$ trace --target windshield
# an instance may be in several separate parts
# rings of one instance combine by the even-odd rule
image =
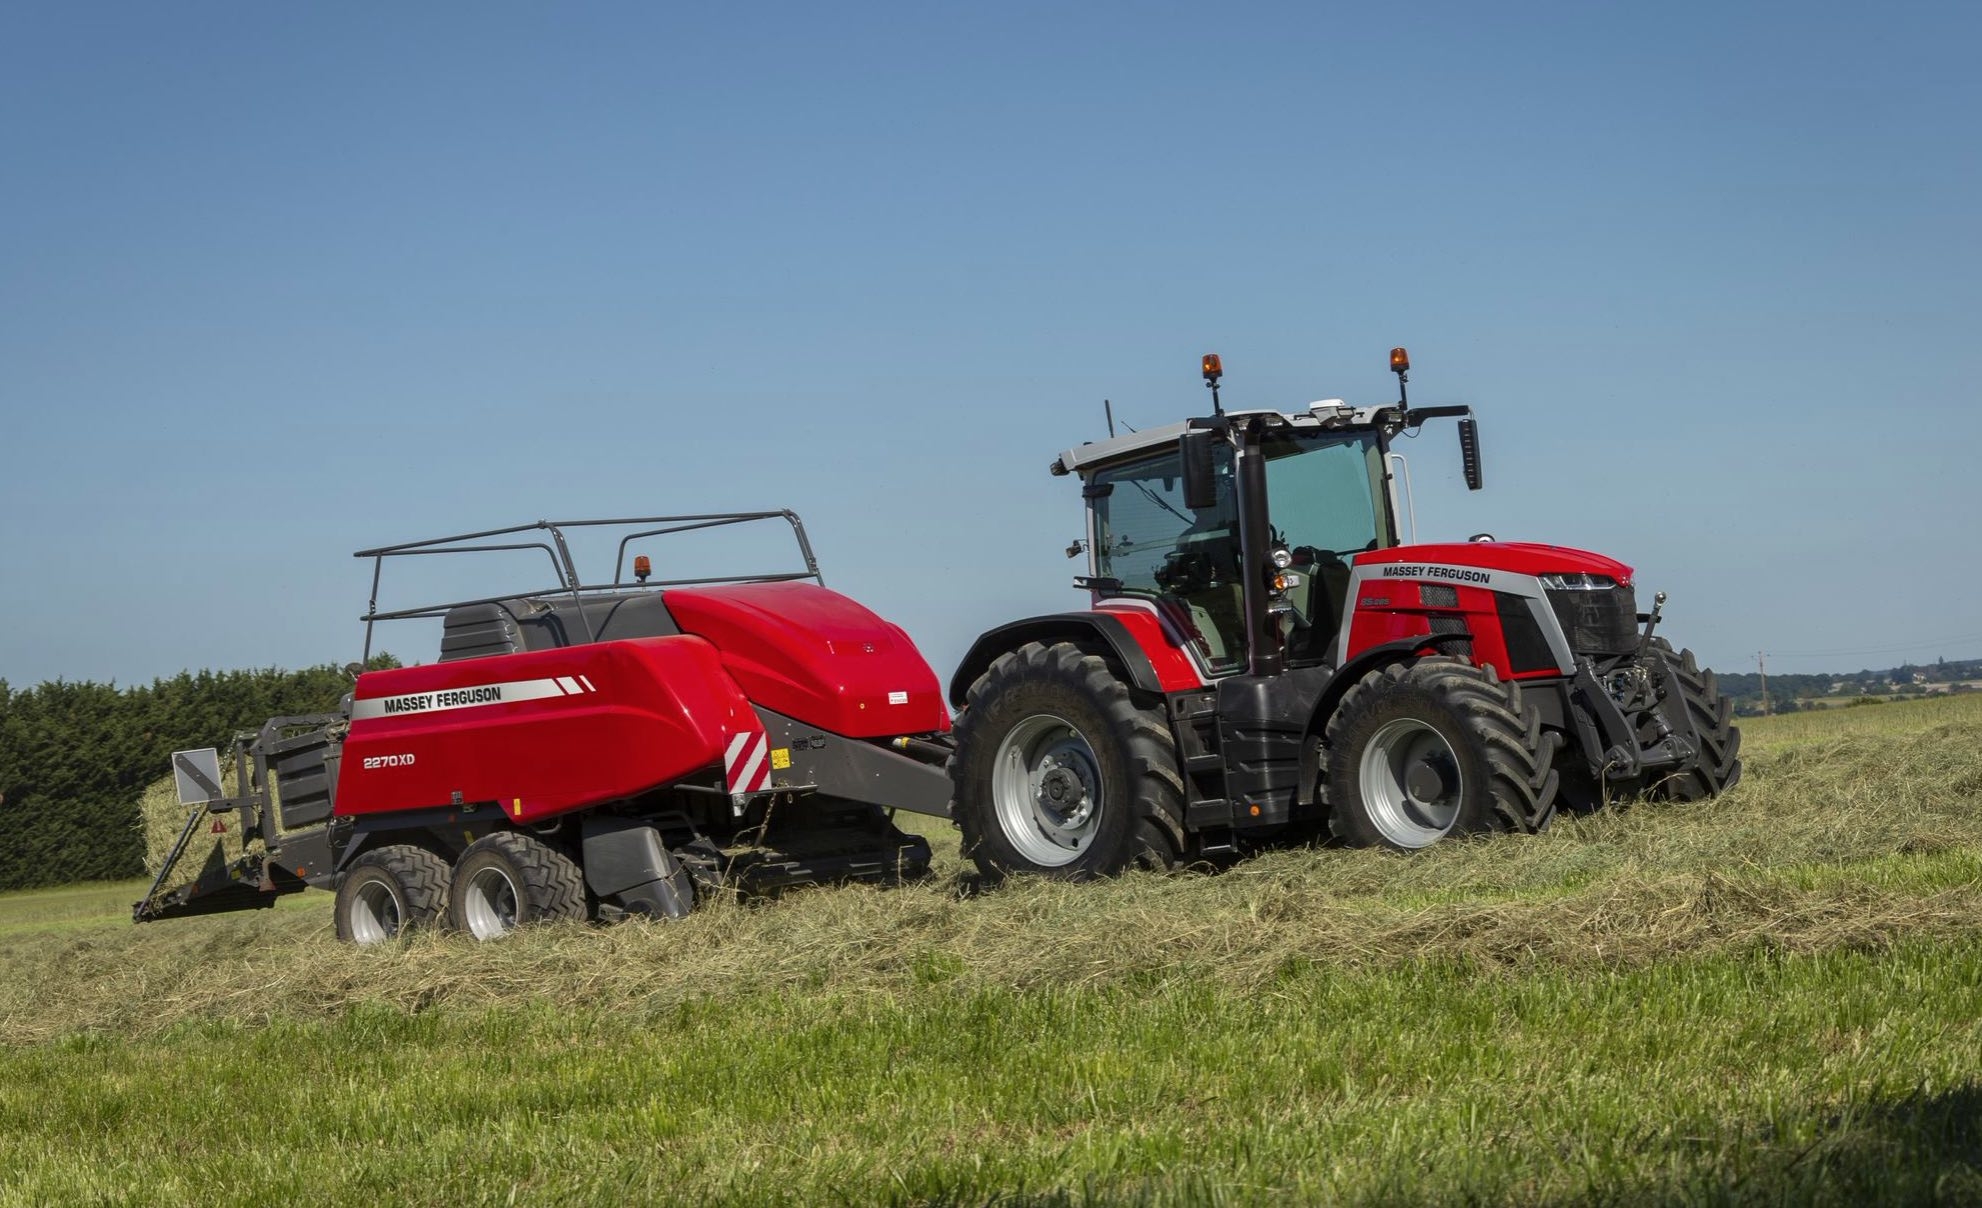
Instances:
[[[1213,673],[1236,669],[1244,662],[1244,613],[1239,534],[1230,449],[1220,443],[1215,452],[1216,504],[1196,512],[1185,507],[1179,457],[1174,452],[1135,464],[1096,472],[1092,482],[1097,574],[1120,582],[1119,592],[1154,600],[1187,632]]]
[[[1292,610],[1288,647],[1289,662],[1318,662],[1328,656],[1345,609],[1350,562],[1355,554],[1396,544],[1386,493],[1382,448],[1374,433],[1287,433],[1264,440],[1269,515],[1276,543],[1290,549],[1303,582],[1287,594]]]

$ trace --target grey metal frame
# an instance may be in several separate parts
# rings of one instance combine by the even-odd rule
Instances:
[[[188,817],[166,859],[162,862],[143,898],[133,906],[134,921],[142,922],[153,915],[162,885],[182,858],[199,823],[210,816],[236,812],[244,843],[250,835],[259,835],[271,854],[280,846],[274,841],[281,832],[270,790],[272,774],[267,748],[291,730],[329,727],[346,720],[341,713],[278,716],[265,722],[259,731],[237,733],[224,760],[233,762],[237,779],[237,794],[228,797],[219,783],[206,783],[204,775],[185,761],[177,765],[212,795],[208,801],[188,807]],[[196,885],[188,888],[208,894],[220,886]]]
[[[774,511],[551,521],[543,519],[534,523],[358,550],[353,557],[373,559],[375,565],[367,611],[360,619],[366,627],[363,661],[370,658],[376,621],[442,617],[451,608],[480,604],[492,604],[532,595],[567,594],[582,607],[577,610],[589,640],[597,640],[582,606],[585,593],[593,593],[726,583],[792,581],[810,579],[824,587],[823,576],[800,518],[790,509]],[[781,518],[791,526],[804,562],[804,570],[695,578],[651,580],[640,585],[623,582],[628,545],[638,539]],[[377,607],[384,560],[393,557],[527,550],[542,549],[551,560],[557,583],[553,586],[381,612]],[[611,583],[585,584],[581,579],[565,539],[565,529],[660,525],[623,535],[619,543]],[[489,539],[538,532],[549,533],[549,540],[483,543]]]

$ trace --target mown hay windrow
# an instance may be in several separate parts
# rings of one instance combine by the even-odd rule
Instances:
[[[903,889],[811,889],[759,904],[712,900],[683,922],[541,928],[492,945],[436,934],[379,950],[353,950],[332,940],[326,895],[312,895],[274,912],[15,938],[0,934],[0,952],[16,975],[0,984],[0,1042],[33,1041],[85,1029],[148,1034],[186,1021],[332,1017],[365,1003],[406,1011],[577,1004],[644,1013],[695,1000],[781,992],[902,995],[999,987],[1088,988],[1135,993],[1156,985],[1202,981],[1265,992],[1294,968],[1359,969],[1458,963],[1483,974],[1544,966],[1614,970],[1726,951],[1882,951],[1917,937],[1982,940],[1982,719],[1910,733],[1831,738],[1756,754],[1742,785],[1718,801],[1632,807],[1560,823],[1540,836],[1451,843],[1410,858],[1372,851],[1305,849],[1266,854],[1214,875],[1133,876],[1090,886],[1024,880],[982,890],[957,873]]]

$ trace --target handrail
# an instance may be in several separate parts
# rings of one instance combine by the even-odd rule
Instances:
[[[549,594],[568,594],[575,604],[589,641],[597,639],[584,603],[584,593],[736,582],[782,582],[811,579],[824,586],[824,579],[800,517],[788,508],[775,511],[544,521],[356,550],[354,557],[374,560],[371,592],[364,615],[359,618],[366,626],[363,660],[370,660],[374,625],[377,621],[428,618],[443,615],[448,609],[479,604],[499,604],[509,600]],[[783,519],[791,526],[805,565],[804,571],[653,580],[631,585],[623,582],[627,549],[634,540],[770,519]],[[384,560],[390,557],[527,550],[542,549],[551,560],[557,581],[555,587],[381,611],[378,602]],[[573,559],[563,530],[634,525],[660,525],[622,536],[616,551],[613,581],[608,584],[583,584]],[[532,532],[547,532],[550,540],[467,544]]]

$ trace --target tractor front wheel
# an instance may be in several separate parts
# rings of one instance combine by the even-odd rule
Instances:
[[[1168,867],[1177,857],[1172,835],[1182,812],[1183,787],[1174,742],[1160,710],[1140,707],[1103,659],[1068,643],[1030,643],[997,659],[973,685],[955,727],[956,749],[950,763],[956,821],[962,833],[962,849],[987,877],[1026,872],[1075,881],[1113,875],[1133,866]]]
[[[1559,736],[1543,730],[1538,710],[1524,704],[1518,684],[1500,680],[1492,670],[1449,657],[1428,657],[1373,670],[1345,693],[1326,729],[1328,815],[1334,835],[1349,845],[1418,850],[1447,836],[1494,831],[1539,832],[1553,816],[1558,779],[1550,765]]]
[[[339,878],[335,900],[335,927],[339,940],[365,946],[387,942],[407,932],[440,924],[447,904],[448,864],[435,854],[411,845],[390,845],[359,855]]]
[[[1700,668],[1690,648],[1675,652],[1663,638],[1653,638],[1653,645],[1664,659],[1669,672],[1668,683],[1676,687],[1678,698],[1698,740],[1698,760],[1684,771],[1654,780],[1649,787],[1649,796],[1683,802],[1709,799],[1733,787],[1741,776],[1740,732],[1733,722],[1732,701],[1722,694],[1712,671]]]
[[[452,921],[480,940],[498,939],[527,923],[563,919],[585,919],[588,913],[583,877],[578,865],[562,852],[527,834],[502,830],[472,843],[455,863],[449,900]]]

